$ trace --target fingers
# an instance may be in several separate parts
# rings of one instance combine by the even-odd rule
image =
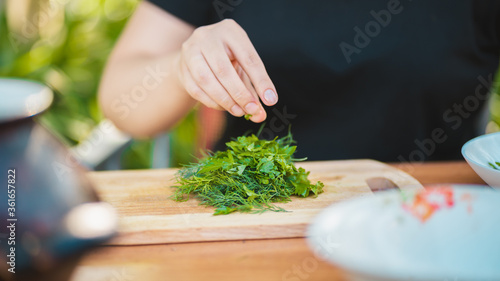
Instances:
[[[208,97],[220,106],[235,116],[243,116],[245,113],[243,109],[239,106],[217,79],[200,51],[196,49],[187,50],[186,58],[187,56],[186,66],[189,73],[196,84]]]
[[[278,99],[275,87],[270,78],[261,59],[244,30],[240,28],[240,32],[238,32],[238,36],[232,36],[227,38],[228,47],[241,66],[250,78],[260,98],[266,105],[271,106],[277,103]]]
[[[195,99],[199,101],[209,108],[211,108],[219,110],[223,110],[225,109],[220,106],[213,100],[200,88],[192,77],[191,74],[184,63],[182,63],[181,66],[183,81],[187,92]]]
[[[222,43],[214,40],[212,43],[207,44],[206,48],[202,49],[202,52],[210,68],[217,79],[234,101],[247,113],[253,115],[257,115],[264,110],[257,97],[253,96],[249,89],[243,82],[229,58]]]
[[[255,98],[258,98],[258,95],[255,89],[252,84],[250,79],[246,73],[241,69],[241,71],[240,76],[247,89],[250,89],[250,91]],[[260,113],[251,117],[250,120],[256,123],[259,123],[264,121],[267,117],[266,111],[264,110],[263,109]]]

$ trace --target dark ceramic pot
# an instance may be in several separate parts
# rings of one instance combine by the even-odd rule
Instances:
[[[35,121],[36,116],[48,108],[51,103],[53,95],[49,88],[38,83],[17,79],[0,79],[0,187],[0,263],[0,279],[11,280],[68,280],[72,270],[78,259],[86,250],[110,238],[115,234],[116,224],[116,215],[109,205],[99,201],[84,173],[66,148],[43,127]]]

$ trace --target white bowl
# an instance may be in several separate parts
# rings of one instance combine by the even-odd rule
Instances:
[[[500,162],[500,132],[480,136],[468,141],[462,148],[462,155],[475,172],[489,185],[496,188],[500,188],[500,170],[496,170],[487,164],[489,163]]]
[[[500,192],[485,186],[444,186],[439,188],[416,191],[412,193],[393,191],[380,192],[373,196],[360,198],[332,205],[319,214],[308,229],[308,242],[316,255],[346,270],[353,280],[500,280]]]

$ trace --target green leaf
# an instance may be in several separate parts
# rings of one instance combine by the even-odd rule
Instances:
[[[214,215],[224,215],[229,214],[233,212],[237,211],[237,208],[231,208],[224,206],[223,207],[217,208],[214,213]]]
[[[238,168],[238,174],[241,176],[242,175],[244,171],[247,166],[245,165],[239,165]]]

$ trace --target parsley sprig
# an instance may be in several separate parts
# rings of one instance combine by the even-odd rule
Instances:
[[[189,195],[193,194],[200,200],[200,204],[216,207],[214,215],[228,214],[237,211],[259,213],[267,210],[281,212],[286,210],[273,204],[277,202],[291,202],[290,196],[294,195],[304,197],[311,195],[316,196],[323,192],[323,183],[319,181],[313,185],[308,178],[309,173],[302,168],[297,168],[293,162],[306,160],[292,158],[297,146],[292,145],[293,141],[290,132],[287,136],[269,141],[260,139],[254,135],[238,137],[236,140],[226,143],[228,150],[210,153],[197,163],[190,164],[179,171],[177,175],[177,188],[173,195],[173,199],[177,201],[185,201],[189,199]]]

